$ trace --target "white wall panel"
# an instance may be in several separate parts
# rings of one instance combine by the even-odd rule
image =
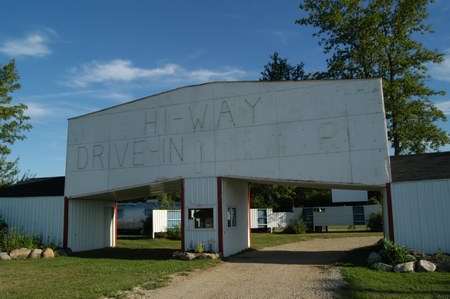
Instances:
[[[250,245],[249,222],[248,197],[248,183],[230,179],[222,179],[222,202],[223,210],[222,208],[223,230],[223,242],[224,246],[223,251],[223,256],[228,256],[239,252],[249,247]],[[237,227],[228,227],[227,214],[227,208],[236,208],[236,217]]]
[[[41,236],[44,242],[50,241],[59,246],[63,246],[64,216],[64,196],[50,196],[48,197],[18,197],[12,198],[0,197],[0,213],[4,218],[9,227],[15,227],[18,231],[22,231],[27,235]]]
[[[217,191],[217,178],[213,177],[204,177],[200,178],[196,178],[184,179],[184,194],[185,208],[183,212],[185,221],[185,249],[189,250],[192,244],[195,250],[197,243],[201,242],[206,245],[211,239],[214,243],[214,251],[218,252],[218,213],[217,204],[218,200]],[[212,208],[214,217],[214,228],[194,228],[192,223],[189,223],[188,216],[188,209],[198,209],[200,208]]]
[[[167,210],[152,210],[152,228],[153,226],[152,233],[152,238],[155,238],[155,233],[163,232],[167,231]]]
[[[431,254],[435,253],[438,248],[445,252],[450,252],[450,220],[448,216],[450,209],[450,180],[431,180],[427,181],[407,182],[391,183],[392,197],[393,221],[394,231],[394,238],[396,242],[404,246]]]
[[[114,246],[114,231],[114,219],[113,215],[114,207],[114,201],[75,200],[69,200],[68,238],[68,246],[74,251],[82,251]]]
[[[313,218],[314,226],[331,226],[335,225],[340,226],[346,226],[353,225],[353,206],[337,206],[335,207],[322,207],[313,209]]]

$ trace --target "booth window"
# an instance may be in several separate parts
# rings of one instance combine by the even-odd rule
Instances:
[[[236,213],[236,208],[231,208],[229,207],[227,211],[227,217],[228,227],[235,227],[237,226]]]
[[[213,228],[213,209],[211,208],[207,208],[205,209],[189,209],[188,213],[189,217],[190,220],[194,220],[194,227],[197,228]]]

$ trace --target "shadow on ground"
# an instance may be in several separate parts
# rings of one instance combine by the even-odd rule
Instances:
[[[234,256],[226,260],[226,262],[233,263],[261,263],[265,264],[306,265],[330,265],[342,259],[345,255],[347,251],[320,251],[316,252],[306,251],[289,251],[265,250],[263,251],[249,251]]]
[[[162,248],[154,249],[144,249],[122,248],[109,248],[87,251],[74,253],[70,256],[82,258],[107,259],[135,260],[163,260],[172,258],[172,254],[177,250],[173,249]]]

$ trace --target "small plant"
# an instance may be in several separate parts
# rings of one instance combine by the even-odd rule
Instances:
[[[180,225],[174,225],[173,227],[169,228],[167,228],[167,238],[171,240],[181,240],[181,230]]]
[[[391,241],[385,239],[383,244],[383,248],[384,250],[382,256],[384,260],[385,260],[392,265],[395,265],[401,263],[407,262],[407,255],[409,254],[407,249]]]
[[[18,231],[14,228],[7,229],[3,229],[3,232],[0,237],[0,250],[9,252],[16,249],[21,248],[27,248],[31,249],[38,248],[42,246],[42,240],[35,236],[28,236],[23,233],[24,232]]]
[[[376,212],[378,213],[373,213],[371,214],[367,225],[370,230],[379,232],[383,231],[383,217],[381,212]]]
[[[211,240],[208,240],[208,251],[212,253],[214,252],[214,247],[215,241],[213,239],[209,239]]]
[[[445,254],[439,249],[437,249],[435,255],[436,260],[440,262],[443,262],[450,261],[450,255]]]
[[[302,217],[301,215],[298,219],[290,221],[288,226],[285,228],[283,232],[285,233],[292,234],[303,234],[306,232],[307,228],[306,224],[303,221]]]
[[[203,253],[204,251],[204,244],[202,242],[198,242],[197,247],[197,248],[196,252],[199,253]]]

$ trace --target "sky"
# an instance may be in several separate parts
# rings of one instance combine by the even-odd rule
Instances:
[[[67,137],[67,119],[101,109],[182,86],[213,81],[238,80],[258,80],[265,64],[269,61],[269,56],[276,51],[292,65],[303,61],[307,71],[325,70],[326,57],[313,34],[315,29],[294,24],[304,14],[298,7],[300,0],[243,0],[214,1],[200,0],[146,1],[142,0],[126,1],[113,0],[41,1],[12,1],[0,0],[0,11],[4,12],[0,20],[0,64],[4,65],[11,59],[15,59],[22,88],[13,94],[14,102],[28,104],[27,114],[31,117],[32,130],[27,133],[27,139],[17,142],[13,147],[11,158],[20,157],[19,166],[22,171],[29,171],[39,177],[64,175]],[[429,8],[430,16],[427,22],[433,26],[435,33],[420,37],[425,46],[445,53],[445,62],[439,65],[428,65],[432,79],[427,83],[431,88],[447,91],[446,95],[432,99],[450,118],[450,1],[439,0]],[[450,123],[438,123],[445,131],[450,131]]]

